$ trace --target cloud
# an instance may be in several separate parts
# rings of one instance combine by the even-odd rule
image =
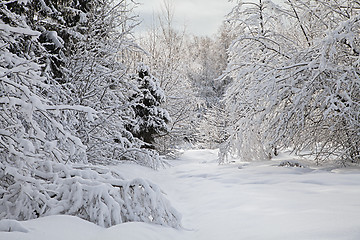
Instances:
[[[179,29],[183,29],[184,25],[185,25],[188,32],[198,35],[212,35],[218,30],[226,14],[229,13],[234,3],[230,3],[226,0],[172,0],[172,5],[174,8],[174,26]],[[143,26],[139,26],[143,28],[146,26],[150,26],[154,14],[161,14],[161,6],[163,6],[163,0],[137,0],[142,3],[138,10],[140,16],[143,20]]]

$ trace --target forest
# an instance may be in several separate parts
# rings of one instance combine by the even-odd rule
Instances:
[[[236,0],[234,9],[225,16],[221,27],[214,36],[197,36],[173,27],[173,11],[167,4],[152,28],[138,37],[134,33],[140,21],[135,11],[138,3],[128,0],[0,0],[0,219],[28,220],[51,215],[72,215],[106,228],[126,222],[144,222],[181,229],[181,215],[171,204],[162,190],[145,176],[129,179],[123,176],[113,166],[121,168],[122,164],[138,165],[156,170],[170,167],[170,163],[180,155],[182,149],[219,149],[217,161],[219,165],[230,165],[235,158],[245,162],[270,160],[286,150],[308,159],[315,165],[329,164],[333,166],[351,167],[360,165],[360,0]]]

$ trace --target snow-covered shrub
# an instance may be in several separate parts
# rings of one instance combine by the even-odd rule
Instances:
[[[152,223],[178,228],[180,224],[181,217],[165,198],[160,189],[155,185],[143,179],[125,180],[115,172],[103,167],[78,164],[62,164],[51,161],[35,161],[29,166],[17,167],[0,163],[0,181],[1,185],[0,198],[0,219],[7,218],[21,220],[26,220],[44,216],[60,214],[73,215],[105,227],[109,227],[123,222],[136,221]]]

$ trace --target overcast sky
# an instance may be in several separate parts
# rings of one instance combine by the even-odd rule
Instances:
[[[228,0],[171,0],[174,10],[174,27],[181,30],[185,27],[187,32],[202,36],[207,35],[211,36],[216,33],[223,20],[225,15],[229,13],[234,3],[229,3]],[[138,0],[136,1],[142,4],[136,10],[143,22],[137,29],[137,31],[142,31],[148,29],[151,25],[154,14],[161,14],[161,10],[164,0]]]

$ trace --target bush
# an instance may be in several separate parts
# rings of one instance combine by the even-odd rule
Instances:
[[[120,223],[134,221],[153,223],[176,228],[180,227],[180,215],[169,203],[164,197],[160,189],[155,185],[143,179],[125,180],[119,174],[104,167],[78,164],[66,165],[48,161],[34,161],[32,165],[21,168],[0,163],[0,219],[28,220],[43,216],[62,214],[77,216],[81,218],[95,223],[104,227],[109,227]]]

